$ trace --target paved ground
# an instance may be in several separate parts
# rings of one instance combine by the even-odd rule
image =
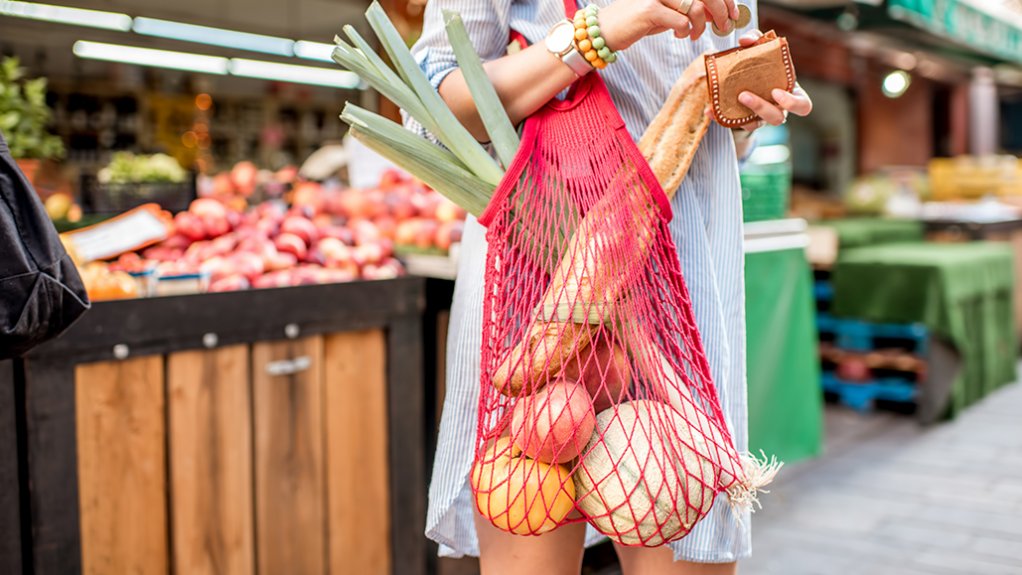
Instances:
[[[741,566],[741,575],[921,575],[969,575],[1022,574],[1022,385],[1015,383],[969,409],[954,422],[922,429],[906,416],[891,414],[864,416],[833,406],[827,410],[828,451],[824,457],[786,469],[771,494],[764,497],[766,508],[754,517],[754,558]]]

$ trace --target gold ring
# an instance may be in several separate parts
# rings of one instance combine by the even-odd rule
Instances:
[[[691,10],[694,0],[681,0],[681,1],[677,9],[680,13],[687,16]]]

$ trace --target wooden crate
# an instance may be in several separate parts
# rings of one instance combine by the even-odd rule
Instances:
[[[18,545],[0,541],[0,573],[277,574],[426,573],[432,561],[424,534],[426,481],[421,322],[424,288],[422,279],[397,280],[102,303],[62,337],[19,361],[0,364],[0,430],[11,424],[18,432],[16,442],[0,441],[0,456],[15,455],[0,468],[0,493],[13,484],[13,508],[0,509],[0,524],[6,541],[13,532]]]

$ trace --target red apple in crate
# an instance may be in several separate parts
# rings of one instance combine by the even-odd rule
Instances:
[[[263,274],[265,270],[265,265],[263,259],[258,255],[248,252],[237,252],[231,256],[229,260],[233,265],[236,272],[250,279],[253,279]]]
[[[378,273],[382,275],[381,279],[386,279],[399,277],[405,274],[404,266],[397,259],[391,258],[386,258],[378,267]]]
[[[330,237],[326,237],[319,240],[316,245],[317,249],[324,255],[328,263],[338,261],[351,261],[351,248],[338,238]]]
[[[311,220],[298,216],[289,216],[283,220],[280,230],[282,234],[292,234],[301,238],[306,245],[312,245],[318,238],[318,230]]]
[[[212,280],[217,280],[237,273],[233,262],[226,257],[216,256],[203,261],[198,266],[198,270],[209,274]]]
[[[307,245],[304,239],[295,234],[289,233],[282,233],[274,240],[274,245],[279,252],[288,253],[292,254],[300,261],[305,259],[308,254],[308,250]]]
[[[397,221],[394,217],[388,216],[382,216],[375,219],[374,222],[377,228],[380,237],[383,238],[393,239],[397,225]]]
[[[274,175],[274,179],[280,183],[289,184],[293,182],[297,178],[299,170],[297,166],[289,165],[277,170]]]
[[[226,234],[215,239],[210,242],[210,252],[216,255],[223,255],[229,253],[237,247],[238,243],[238,239],[236,235],[232,234]]]
[[[215,199],[209,198],[201,198],[192,201],[189,206],[188,211],[200,217],[227,217],[227,210],[223,203]]]
[[[239,291],[249,289],[250,285],[249,279],[241,275],[233,275],[212,281],[208,289],[209,292],[222,292]]]
[[[443,222],[438,225],[434,240],[434,245],[439,248],[445,251],[449,250],[453,242],[453,227],[457,222]]]
[[[353,248],[354,260],[363,264],[361,265],[378,265],[383,261],[386,255],[383,249],[379,244],[373,243],[359,245]]]
[[[432,247],[434,245],[434,241],[439,226],[437,221],[425,219],[427,220],[422,220],[415,239],[415,245],[420,248],[425,249]]]
[[[230,178],[237,192],[246,197],[250,196],[254,191],[257,183],[258,169],[252,162],[246,161],[236,163],[230,173]]]
[[[384,189],[390,189],[407,180],[408,176],[400,171],[392,168],[384,171],[379,182],[379,188]]]
[[[409,219],[416,216],[418,212],[415,205],[407,194],[396,191],[393,191],[387,194],[387,201],[389,208],[390,215],[399,221]]]
[[[219,197],[226,197],[234,195],[235,191],[234,185],[228,173],[222,173],[214,176],[212,184],[212,195]]]
[[[371,221],[362,219],[349,221],[348,225],[354,235],[356,245],[360,245],[368,243],[373,243],[379,240],[381,236],[379,228]]]
[[[417,239],[420,219],[410,219],[398,223],[394,235],[394,243],[398,245],[414,245]]]
[[[346,227],[333,225],[327,227],[319,228],[320,237],[326,237],[335,238],[350,246],[354,244],[354,235],[352,231]]]
[[[435,215],[436,219],[441,222],[454,222],[464,219],[464,213],[462,209],[455,204],[446,199],[441,197],[437,204]]]
[[[331,214],[325,213],[319,213],[312,218],[312,223],[316,226],[319,236],[322,237],[322,230],[331,226],[334,224],[334,218]]]
[[[202,221],[208,237],[213,238],[219,237],[231,231],[230,224],[226,216],[201,216],[200,218]]]
[[[313,182],[302,182],[295,185],[291,193],[291,202],[293,206],[297,206],[310,209],[313,215],[320,213],[324,206],[324,199],[322,189],[320,184]]]
[[[287,287],[292,285],[290,270],[283,270],[268,273],[258,277],[252,282],[252,286],[256,288],[266,288]]]
[[[317,247],[313,246],[308,251],[304,262],[308,264],[312,264],[316,266],[325,266],[327,263],[327,257]]]
[[[184,235],[179,233],[176,233],[157,245],[160,247],[171,249],[186,249],[193,241],[193,240]]]
[[[204,240],[207,236],[205,226],[200,218],[192,213],[185,211],[177,214],[174,219],[175,228],[178,233],[193,241]]]
[[[275,271],[291,269],[297,265],[298,261],[297,257],[294,254],[274,251],[272,255],[264,260],[264,265],[267,271]]]

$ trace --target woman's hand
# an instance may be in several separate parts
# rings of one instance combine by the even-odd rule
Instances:
[[[795,87],[790,93],[776,88],[771,94],[774,102],[770,102],[750,92],[744,92],[739,95],[739,102],[749,108],[761,118],[761,119],[742,127],[746,130],[751,132],[761,126],[763,122],[776,126],[785,123],[789,112],[800,116],[806,116],[812,111],[813,105],[809,96],[797,83]],[[749,46],[753,44],[762,36],[762,31],[754,30],[742,36],[739,41],[740,46]]]
[[[694,41],[703,34],[709,21],[716,23],[719,28],[725,29],[729,26],[728,19],[738,19],[739,14],[735,0],[695,0],[686,15],[677,10],[682,4],[682,0],[618,0],[608,6],[600,10],[599,17],[602,34],[609,46],[616,51],[625,49],[644,37],[670,31],[678,38],[691,37]]]

